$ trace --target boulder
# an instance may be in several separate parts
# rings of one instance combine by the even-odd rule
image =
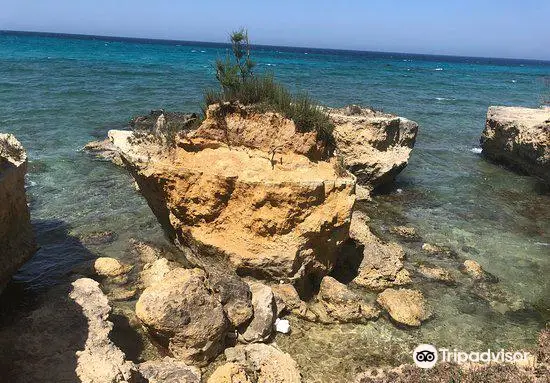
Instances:
[[[27,156],[22,146],[13,135],[0,133],[0,264],[0,292],[15,272],[33,255],[37,248],[30,220],[30,216],[25,191],[25,177],[27,170]]]
[[[235,271],[240,275],[250,275],[260,279],[279,280],[297,280],[309,275],[323,276],[329,272],[334,264],[341,244],[347,239],[351,214],[354,202],[354,179],[349,176],[339,176],[333,163],[322,161],[313,162],[306,156],[316,145],[307,146],[310,141],[308,133],[299,133],[291,121],[274,114],[256,114],[238,111],[225,114],[221,123],[210,107],[206,121],[195,131],[181,133],[177,139],[177,146],[171,150],[137,140],[130,132],[110,131],[109,135],[120,152],[126,167],[137,181],[140,190],[170,238],[182,246],[190,247],[197,258],[211,258],[226,263],[226,268]],[[295,147],[298,142],[308,147],[307,154]],[[227,129],[228,138],[218,135],[220,129]]]
[[[203,366],[216,357],[223,347],[228,328],[228,324],[221,304],[214,294],[204,271],[199,269],[190,269],[176,268],[167,273],[162,280],[146,288],[140,297],[136,305],[136,315],[159,344],[167,348],[175,358],[191,365]]]
[[[335,279],[329,276],[325,276],[321,282],[320,289],[317,298],[318,302],[312,309],[318,316],[320,321],[326,323],[332,323],[336,322],[345,323],[353,322],[358,323],[370,320],[375,319],[379,316],[379,310],[358,295],[347,288],[347,286],[339,282]]]
[[[146,288],[154,284],[159,282],[172,270],[177,267],[177,264],[168,260],[165,258],[160,258],[150,263],[146,263],[143,267],[143,270],[139,274],[139,280],[141,288]]]
[[[292,359],[290,355],[279,350],[273,346],[260,343],[254,343],[246,345],[239,345],[225,350],[225,355],[228,362],[237,364],[245,367],[247,371],[253,372],[257,377],[257,383],[298,383],[302,381],[297,363]]]
[[[506,165],[521,172],[536,176],[542,179],[545,183],[550,184],[550,107],[537,109],[517,107],[492,106],[488,109],[485,128],[480,139],[483,154],[489,159]]]
[[[357,177],[358,184],[366,186],[370,189],[389,183],[406,167],[411,152],[415,142],[418,129],[418,124],[407,119],[366,108],[355,106],[350,106],[340,109],[328,109],[329,114],[335,125],[334,134],[336,145],[336,154],[342,158],[344,166]]]
[[[73,270],[73,272],[82,274],[88,276],[108,277],[112,278],[119,277],[129,272],[131,268],[130,266],[122,264],[121,262],[116,259],[109,257],[100,257],[95,259],[83,262],[82,264],[76,266]]]
[[[404,267],[403,260],[405,256],[403,248],[396,243],[383,244],[379,239],[375,241],[364,245],[363,258],[359,266],[358,272],[357,276],[353,279],[353,283],[370,289],[375,291],[379,291],[389,287],[408,285],[411,281],[409,272]]]
[[[199,368],[187,365],[183,362],[172,359],[174,358],[165,357],[165,359],[149,361],[139,364],[138,368],[143,378],[145,378],[148,383],[201,383],[201,372]]]
[[[431,317],[432,314],[421,292],[409,289],[387,289],[379,294],[377,301],[388,313],[393,320],[398,323],[414,327],[419,327],[423,321]]]
[[[257,342],[263,342],[269,339],[273,331],[273,327],[276,317],[276,309],[273,292],[269,286],[257,282],[253,282],[249,284],[252,294],[253,316],[251,321],[239,335],[239,340],[246,343]]]
[[[299,310],[304,307],[305,303],[301,300],[297,291],[293,285],[286,283],[278,284],[272,286],[272,290],[274,295],[277,311],[277,316],[279,316],[283,313],[292,312],[295,310]]]

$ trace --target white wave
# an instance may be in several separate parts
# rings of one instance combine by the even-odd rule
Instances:
[[[516,83],[517,81],[516,80],[512,80],[512,83]]]
[[[542,242],[535,242],[535,245],[546,246],[550,246],[550,243]]]
[[[201,50],[201,53],[205,53],[206,51],[205,50]]]
[[[457,99],[453,98],[438,97],[434,98],[438,101],[454,101]]]
[[[196,50],[192,50],[191,52],[196,52]]]
[[[276,66],[276,64],[267,63],[266,66]]]
[[[444,69],[439,67],[434,69],[436,71],[443,71]]]
[[[474,147],[476,148],[472,148],[469,150],[473,153],[477,154],[481,154],[482,152],[482,148]]]
[[[305,55],[308,55],[308,52],[304,52]]]

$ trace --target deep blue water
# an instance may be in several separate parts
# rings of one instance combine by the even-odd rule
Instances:
[[[259,71],[272,71],[277,79],[295,91],[307,90],[318,102],[334,107],[352,103],[371,106],[415,120],[420,124],[420,131],[410,163],[389,195],[377,197],[379,215],[372,220],[383,227],[385,218],[393,216],[417,228],[426,241],[450,246],[463,256],[475,259],[501,279],[502,286],[547,314],[550,306],[550,196],[533,178],[518,175],[485,161],[476,152],[488,105],[509,105],[537,107],[550,90],[545,87],[544,78],[550,76],[550,62],[325,50],[279,47],[256,47],[253,52]],[[163,235],[151,212],[132,186],[131,178],[123,171],[108,163],[94,160],[79,150],[88,141],[106,136],[107,129],[125,126],[130,117],[158,108],[198,112],[203,89],[215,85],[213,62],[227,53],[227,46],[220,44],[69,37],[0,33],[0,131],[14,133],[25,146],[30,157],[28,192],[34,225],[41,249],[15,278],[26,287],[39,288],[55,283],[78,261],[98,254],[124,258],[130,237],[146,240],[158,240]],[[521,346],[532,343],[542,322],[541,318],[529,318],[520,323],[504,316],[487,320],[486,313],[463,315],[454,310],[458,298],[449,292],[433,293],[447,307],[439,316],[445,325],[455,326],[454,336],[467,344],[498,339],[498,344]],[[104,229],[116,232],[119,239],[109,244],[84,246],[75,238]],[[441,321],[424,329],[426,337],[441,335]]]

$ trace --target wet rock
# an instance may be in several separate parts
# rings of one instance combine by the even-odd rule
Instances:
[[[253,381],[247,372],[244,366],[234,363],[229,362],[222,365],[217,368],[210,377],[206,383],[253,383]]]
[[[420,265],[418,270],[424,277],[442,282],[446,284],[451,285],[456,283],[455,279],[450,271],[439,267],[431,267],[424,265]]]
[[[241,332],[238,339],[244,343],[259,342],[263,342],[270,338],[273,331],[273,327],[276,317],[276,310],[273,292],[270,287],[260,283],[254,282],[249,284],[252,293],[253,315],[252,319],[243,332]]]
[[[201,383],[201,371],[196,367],[189,366],[182,362],[166,356],[164,359],[160,360],[149,361],[139,364],[139,370],[143,378],[147,379],[148,383]]]
[[[83,150],[89,153],[98,158],[106,160],[113,162],[116,166],[122,166],[122,161],[120,156],[116,148],[109,139],[104,139],[90,142],[83,147]]]
[[[348,237],[350,217],[355,199],[353,178],[338,175],[332,163],[321,161],[313,162],[308,156],[318,148],[315,134],[298,132],[293,122],[275,114],[257,114],[237,110],[224,114],[222,120],[210,108],[205,122],[195,131],[179,134],[176,148],[170,151],[150,143],[134,143],[130,132],[110,131],[109,135],[121,153],[126,167],[137,181],[141,191],[169,237],[176,242],[190,247],[197,256],[215,258],[240,275],[249,275],[259,279],[278,280],[298,280],[310,275],[321,276],[327,274],[335,263],[339,249]],[[274,146],[283,148],[275,153],[271,153]],[[276,153],[277,163],[270,161]]]
[[[25,150],[13,135],[0,133],[0,293],[11,277],[34,253],[37,249],[31,224],[25,189],[25,177],[27,170],[27,156]]]
[[[257,377],[257,382],[268,383],[297,383],[302,381],[297,363],[287,354],[279,350],[273,346],[260,343],[253,343],[255,344],[239,345],[225,350],[225,355],[228,362],[244,366],[247,371],[252,371]]]
[[[493,283],[497,283],[499,278],[485,271],[479,263],[473,260],[466,260],[463,264],[463,270],[475,280],[480,281],[485,281]]]
[[[403,226],[394,226],[389,229],[390,233],[397,235],[408,241],[416,241],[420,239],[417,233],[415,228],[411,227]]]
[[[437,255],[441,254],[450,255],[451,251],[447,248],[446,248],[436,245],[428,243],[423,243],[421,249],[422,247],[422,250],[432,255]]]
[[[92,277],[113,278],[116,280],[123,276],[131,270],[131,266],[125,265],[116,259],[108,257],[101,257],[81,263],[74,268],[73,268],[72,272]]]
[[[409,289],[387,289],[379,294],[377,301],[388,313],[392,319],[398,323],[414,327],[420,326],[422,322],[431,317],[432,314],[421,292]]]
[[[365,244],[363,254],[363,259],[359,267],[357,276],[353,279],[353,283],[370,289],[375,291],[379,291],[389,287],[406,285],[411,282],[410,275],[408,271],[404,268],[403,261],[405,254],[401,246],[395,243],[384,244],[379,241]]]
[[[391,182],[406,166],[418,132],[418,123],[396,116],[375,111],[371,109],[355,106],[338,109],[326,109],[335,125],[334,134],[336,145],[336,154],[342,157],[345,167],[356,176],[360,185],[365,185],[369,188],[377,187]]]
[[[537,176],[550,185],[550,107],[537,109],[516,107],[490,106],[487,113],[486,125],[481,137],[480,141],[484,155],[491,160],[508,165],[512,168],[531,175]]]
[[[350,290],[343,284],[329,276],[325,276],[321,282],[319,293],[317,297],[318,302],[312,309],[318,316],[320,321],[326,323],[332,323],[336,322],[345,323],[355,322],[356,323],[365,322],[369,320],[376,319],[380,313],[378,309]]]
[[[93,246],[108,244],[113,242],[119,237],[116,233],[112,231],[103,231],[101,232],[89,233],[80,237],[80,239],[83,245],[95,245]]]
[[[178,268],[171,271],[160,281],[146,288],[140,297],[136,305],[136,314],[154,338],[162,345],[168,348],[175,358],[192,365],[203,366],[216,357],[223,347],[224,340],[228,327],[221,303],[215,297],[204,271],[199,269],[186,269]]]

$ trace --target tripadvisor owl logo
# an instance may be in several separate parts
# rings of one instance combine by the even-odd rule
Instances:
[[[427,369],[433,367],[437,363],[438,357],[438,352],[436,348],[432,345],[426,344],[420,344],[414,349],[413,354],[413,358],[414,362],[418,367]]]

